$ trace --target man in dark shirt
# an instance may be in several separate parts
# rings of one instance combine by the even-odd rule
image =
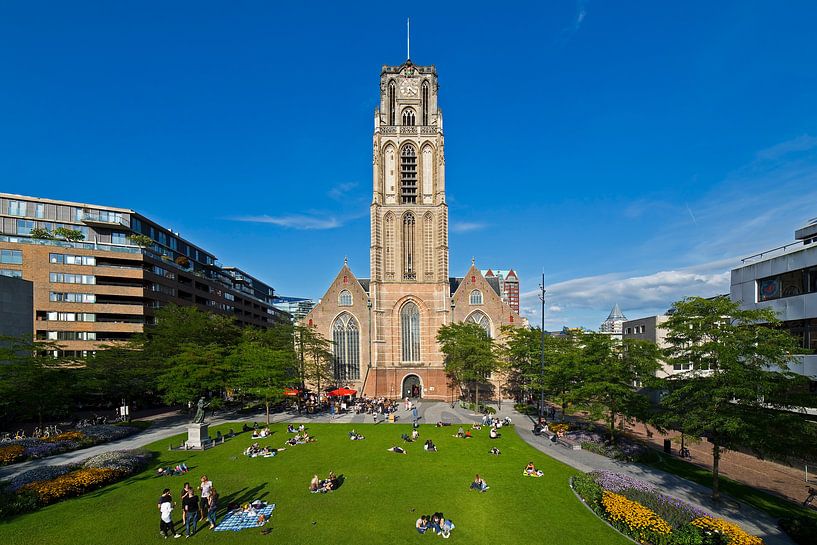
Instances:
[[[197,523],[199,519],[199,499],[192,487],[187,489],[185,494],[182,497],[182,503],[185,531],[187,537],[191,536],[191,525],[192,527],[192,534],[195,534],[197,529]]]

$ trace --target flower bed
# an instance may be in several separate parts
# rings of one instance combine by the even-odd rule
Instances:
[[[32,459],[37,459],[90,446],[117,440],[141,431],[138,427],[108,425],[100,425],[86,428],[81,431],[67,431],[50,438],[29,438],[10,441],[0,446],[0,465],[6,465]]]
[[[656,545],[763,545],[762,539],[750,535],[733,523],[712,516],[698,508],[660,492],[656,486],[627,475],[606,471],[600,471],[574,477],[571,485],[580,498],[598,515],[622,532],[640,543]]]
[[[37,509],[38,507],[73,497],[112,483],[134,474],[146,467],[152,456],[149,452],[133,451],[111,451],[88,458],[82,464],[70,465],[46,466],[24,472],[15,477],[0,489],[0,519],[13,515]]]

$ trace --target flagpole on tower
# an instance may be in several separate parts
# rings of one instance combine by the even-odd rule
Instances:
[[[410,18],[407,18],[407,59],[410,59]]]

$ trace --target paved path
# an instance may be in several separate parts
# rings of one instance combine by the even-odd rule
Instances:
[[[728,497],[720,504],[714,505],[709,498],[710,489],[655,468],[638,464],[620,462],[583,450],[575,451],[532,434],[532,419],[515,411],[511,402],[505,402],[497,412],[497,417],[511,417],[517,433],[522,439],[541,452],[580,471],[609,470],[630,475],[656,485],[668,494],[683,500],[717,516],[733,521],[752,534],[762,537],[767,545],[795,545],[777,526],[776,522],[768,515]],[[0,468],[0,479],[7,479],[24,471],[41,466],[78,462],[88,457],[110,450],[134,449],[184,432],[189,419],[189,415],[176,415],[157,419],[155,424],[143,432],[118,441],[46,458]],[[420,402],[417,406],[421,424],[433,424],[439,421],[455,423],[475,423],[482,417],[456,405],[440,402]],[[373,423],[373,416],[349,414],[334,416],[327,414],[311,415],[286,412],[271,415],[271,423],[290,422],[302,423],[325,422],[350,424]],[[264,414],[242,415],[228,413],[208,420],[210,425],[239,421],[264,423]],[[404,409],[401,402],[398,423],[410,423],[413,415]]]

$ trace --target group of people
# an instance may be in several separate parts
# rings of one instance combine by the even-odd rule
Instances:
[[[161,467],[157,468],[156,472],[157,476],[176,476],[188,473],[189,469],[187,465],[183,462],[173,467]]]
[[[417,519],[416,524],[416,529],[420,534],[424,534],[428,531],[440,535],[444,538],[448,538],[451,532],[455,527],[452,521],[444,517],[443,513],[437,512],[430,516],[424,515]]]
[[[189,482],[185,483],[180,495],[180,499],[182,510],[182,521],[187,538],[196,533],[199,520],[206,520],[209,524],[210,529],[214,529],[216,525],[216,518],[219,495],[212,482],[206,475],[201,475],[199,486],[194,489]],[[165,538],[172,537],[179,538],[183,535],[177,532],[173,520],[172,513],[176,505],[169,488],[165,488],[157,503],[160,514],[160,535]],[[200,497],[195,491],[200,490]]]
[[[304,425],[302,424],[297,428],[290,424],[287,428],[287,433],[294,433],[296,435],[286,441],[286,444],[292,446],[300,444],[304,444],[314,442],[316,441],[314,437],[310,436],[306,429]]]
[[[523,474],[529,476],[542,477],[544,473],[540,470],[535,467],[533,461],[530,461],[526,466],[524,470]]]
[[[274,448],[267,446],[261,447],[257,441],[247,448],[244,452],[245,455],[253,458],[258,457],[272,457],[276,456],[278,452],[286,450],[285,448]]]
[[[470,489],[480,491],[478,492],[483,492],[488,491],[489,487],[483,478],[477,473],[474,480],[470,485]]]
[[[454,436],[454,437],[461,438],[470,438],[472,437],[471,430],[464,430],[462,426],[460,426],[457,432]]]
[[[252,439],[263,438],[270,436],[271,434],[270,428],[268,426],[264,428],[259,430],[257,429],[254,430],[252,435]]]
[[[336,488],[338,483],[338,476],[332,471],[330,471],[326,479],[320,479],[317,474],[314,475],[310,483],[309,488],[310,492],[315,493],[325,493],[330,492]]]

